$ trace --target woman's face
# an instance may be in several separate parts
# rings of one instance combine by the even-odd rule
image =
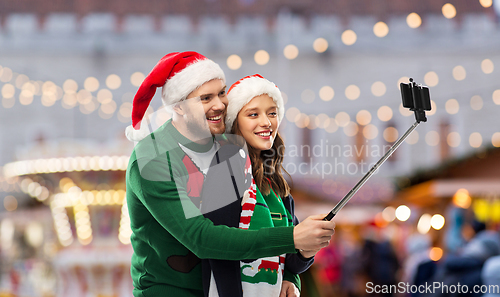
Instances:
[[[268,95],[264,94],[253,98],[250,102],[243,107],[239,113],[237,119],[239,129],[241,134],[244,138],[248,145],[260,151],[269,149],[272,147],[277,131],[278,126],[277,105]]]

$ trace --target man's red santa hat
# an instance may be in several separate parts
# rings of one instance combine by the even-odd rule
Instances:
[[[126,128],[126,135],[129,140],[138,141],[144,138],[151,133],[146,124],[141,125],[142,120],[149,105],[158,88],[163,86],[162,95],[162,101],[165,106],[170,106],[181,101],[186,99],[189,94],[205,83],[214,79],[221,79],[225,84],[225,77],[223,72],[219,65],[202,55],[193,51],[180,53],[176,52],[168,54],[163,57],[146,77],[139,88],[133,100],[132,117],[132,125]]]
[[[284,101],[282,97],[281,92],[277,86],[272,82],[266,79],[259,74],[244,77],[233,84],[228,91],[228,103],[225,125],[226,123],[226,132],[229,133],[241,109],[254,98],[261,95],[266,94],[276,103],[277,107],[278,125],[280,124],[284,116],[285,109],[284,108]]]

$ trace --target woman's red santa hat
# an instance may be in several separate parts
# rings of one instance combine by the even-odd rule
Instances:
[[[248,76],[241,79],[233,84],[228,91],[228,103],[226,118],[226,132],[229,133],[241,109],[255,97],[265,94],[269,96],[276,103],[277,107],[278,125],[282,120],[284,116],[284,102],[279,88],[273,83],[263,77],[259,74]]]
[[[141,125],[142,120],[149,105],[158,88],[163,86],[162,95],[162,101],[165,106],[170,106],[181,101],[186,99],[189,94],[205,83],[214,79],[221,79],[225,84],[225,77],[223,72],[219,65],[199,53],[191,52],[176,52],[168,54],[163,57],[146,77],[139,88],[134,98],[132,112],[132,125],[126,128],[126,135],[129,140],[135,141],[139,141],[151,133],[146,124]]]

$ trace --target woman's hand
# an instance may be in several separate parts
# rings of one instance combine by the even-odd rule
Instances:
[[[309,217],[294,227],[293,234],[294,238],[295,248],[306,251],[313,251],[318,250],[329,245],[331,237],[334,233],[335,223],[332,221],[322,221],[326,214],[321,214]]]
[[[282,283],[281,293],[280,293],[279,297],[300,297],[300,292],[296,286],[291,282],[284,280]]]

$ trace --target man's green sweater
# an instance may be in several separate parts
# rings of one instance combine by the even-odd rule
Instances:
[[[134,286],[134,296],[203,296],[202,285],[201,258],[234,260],[253,259],[295,252],[293,236],[293,226],[287,227],[264,228],[257,230],[243,230],[220,225],[215,227],[212,222],[202,216],[198,205],[203,179],[200,171],[193,172],[192,167],[186,167],[187,154],[180,148],[179,144],[192,151],[200,153],[209,151],[213,145],[211,141],[205,145],[192,142],[179,133],[169,120],[161,127],[136,145],[130,159],[126,175],[127,199],[132,231],[131,241],[134,251],[132,258],[131,274]]]

